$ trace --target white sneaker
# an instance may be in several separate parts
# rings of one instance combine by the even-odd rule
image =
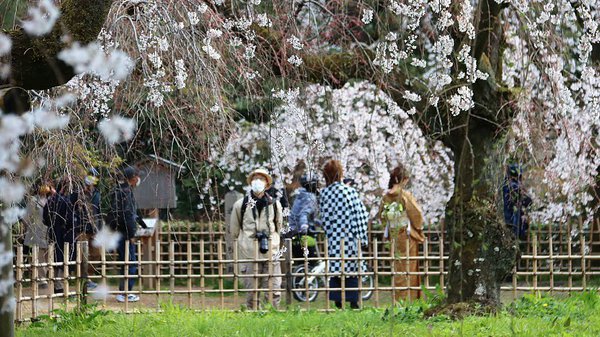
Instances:
[[[134,294],[129,294],[127,297],[127,301],[130,302],[136,302],[140,300],[139,296],[138,296]],[[116,300],[121,303],[125,302],[125,296],[121,294],[120,294],[116,296]]]

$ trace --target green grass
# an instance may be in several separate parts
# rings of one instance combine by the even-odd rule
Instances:
[[[426,302],[417,302],[408,306],[384,309],[367,308],[360,311],[339,311],[327,313],[321,312],[292,310],[285,312],[268,311],[256,312],[241,312],[209,311],[198,313],[169,304],[163,305],[163,313],[143,313],[128,315],[96,310],[92,307],[83,312],[58,312],[59,318],[47,317],[37,322],[18,328],[17,336],[150,336],[356,336],[600,336],[600,296],[595,292],[585,292],[562,299],[529,294],[505,307],[499,314],[484,316],[471,316],[459,321],[453,321],[443,315],[428,319],[424,319],[424,311],[433,304]]]

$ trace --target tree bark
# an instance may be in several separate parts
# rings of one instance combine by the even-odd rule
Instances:
[[[503,33],[499,16],[502,8],[494,0],[483,0],[479,7],[480,18],[473,56],[489,70],[489,80],[479,80],[472,85],[475,108],[453,120],[453,125],[460,125],[443,140],[455,153],[455,190],[446,212],[446,220],[450,242],[450,251],[449,274],[447,288],[447,302],[451,304],[461,302],[476,302],[495,309],[500,306],[500,285],[504,278],[513,270],[518,254],[518,246],[515,238],[502,219],[498,206],[502,207],[500,183],[503,181],[504,173],[503,163],[495,148],[496,142],[507,130],[506,124],[513,118],[513,112],[509,107],[503,106],[507,93],[500,90],[495,78],[501,79],[503,38]]]
[[[104,23],[109,9],[113,0],[63,0],[61,8],[61,16],[50,33],[41,37],[33,37],[26,34],[21,28],[8,32],[13,44],[10,59],[12,72],[10,79],[0,82],[0,86],[14,86],[29,90],[44,90],[67,83],[75,74],[74,69],[58,59],[57,55],[62,50],[72,41],[78,41],[82,44],[86,44],[96,39]],[[62,39],[67,35],[69,39]]]
[[[494,153],[495,137],[491,136],[493,128],[471,117],[466,127],[464,137],[454,144],[455,162],[455,187],[454,194],[447,207],[446,218],[450,248],[449,274],[447,288],[447,302],[451,304],[461,302],[476,302],[494,308],[500,306],[500,283],[513,269],[517,256],[517,248],[513,235],[500,218],[497,208],[499,192],[496,183],[503,172],[501,161],[495,159]]]

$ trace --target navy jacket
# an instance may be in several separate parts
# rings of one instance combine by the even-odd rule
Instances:
[[[111,195],[111,211],[109,222],[111,226],[122,234],[124,239],[129,239],[134,238],[137,230],[137,222],[143,227],[146,227],[142,220],[137,216],[137,207],[132,189],[128,183],[122,183],[116,188]]]
[[[76,224],[73,206],[69,197],[56,193],[49,198],[47,203],[43,210],[43,222],[48,228],[49,239],[55,243],[55,258],[56,262],[63,262],[63,251],[65,242],[69,242],[71,245],[71,250],[73,249],[72,245],[75,240],[74,228]]]
[[[511,226],[516,236],[520,238],[526,237],[526,233],[528,226],[524,218],[524,213],[526,208],[529,207],[532,202],[531,198],[522,190],[522,187],[519,181],[515,179],[506,179],[503,188],[504,212],[505,223]]]

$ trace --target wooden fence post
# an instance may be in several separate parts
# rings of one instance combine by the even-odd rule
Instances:
[[[253,274],[254,281],[253,286],[253,299],[254,307],[248,309],[257,310],[258,308],[259,302],[258,290],[259,286],[258,277],[258,244],[257,240],[254,240],[254,253]]]
[[[82,244],[82,262],[83,282],[84,280],[83,289],[83,301],[84,305],[87,305],[88,286],[89,274],[88,276],[89,254],[89,245],[88,241],[83,241]]]
[[[538,260],[537,256],[538,246],[538,236],[534,234],[533,241],[533,283],[534,289],[537,289],[538,285]]]
[[[104,245],[101,245],[100,247],[101,269],[102,286],[104,287],[108,287],[107,278],[106,257],[106,251]],[[107,300],[107,296],[103,296],[102,303],[103,301],[103,306],[106,306]]]
[[[567,242],[568,264],[568,289],[572,288],[573,284],[572,274],[573,270],[572,248],[572,247],[571,224],[569,220],[568,225]]]
[[[161,241],[157,239],[155,247],[155,285],[157,300],[157,307],[160,308],[160,304],[161,284],[161,268],[162,264],[161,259]]]
[[[55,254],[55,247],[54,243],[50,243],[48,247],[48,257],[47,255],[48,263],[48,289],[50,293],[48,304],[48,312],[52,312],[54,308],[53,306],[54,300],[55,276],[55,260],[54,262]]]
[[[273,272],[274,274],[273,262],[274,264],[273,257],[273,252],[271,248],[272,247],[271,243],[271,239],[270,237],[268,241],[269,249],[267,255],[268,259],[267,264],[268,275],[267,279],[268,289],[267,295],[268,301],[270,305],[273,305],[273,297],[274,299],[273,293],[274,289],[273,285],[274,279]]]
[[[341,258],[340,263],[340,273],[341,295],[341,308],[344,309],[345,307],[346,294],[345,293],[345,242],[345,238],[341,238],[340,245]]]
[[[234,301],[236,306],[238,305],[239,299],[239,260],[238,249],[237,240],[233,240],[231,244],[232,244],[233,254],[233,272],[234,276],[233,279],[234,285],[233,283],[234,291]]]
[[[69,295],[69,268],[70,252],[71,246],[69,242],[64,243],[63,258],[63,296],[65,300],[67,300]]]
[[[124,286],[125,308],[125,312],[127,313],[128,312],[129,304],[128,296],[131,289],[129,289],[129,263],[130,257],[129,250],[130,240],[125,240],[124,245],[125,243],[125,249],[124,251],[125,255],[123,269],[124,273],[124,281],[123,279]]]
[[[37,308],[37,299],[39,295],[38,286],[38,282],[39,276],[38,272],[39,264],[39,248],[36,244],[32,247],[31,266],[31,276],[32,298],[32,320],[36,318],[38,309]]]
[[[581,266],[582,287],[582,291],[585,291],[587,287],[586,272],[586,261],[585,242],[585,238],[583,228],[583,221],[581,217],[579,219],[579,224],[580,244]]]
[[[224,279],[223,275],[224,273],[222,259],[222,249],[223,243],[221,239],[219,239],[217,248],[218,262],[218,281],[220,293],[220,305],[222,311],[225,307],[224,302]]]
[[[406,248],[405,252],[406,256],[406,266],[405,275],[404,275],[407,285],[407,289],[406,291],[408,300],[411,301],[412,299],[412,294],[411,275],[411,264],[412,260],[410,256],[410,237],[408,231],[406,233]]]
[[[187,285],[188,295],[187,293],[188,301],[188,306],[191,310],[192,308],[192,278],[193,274],[192,253],[192,242],[188,240],[187,243],[187,275],[188,273]]]
[[[439,282],[442,289],[445,289],[445,278],[444,271],[445,267],[444,258],[444,244],[445,244],[444,240],[444,236],[441,236],[439,242],[440,247],[439,248],[439,252],[440,260],[439,264],[440,274]]]
[[[23,246],[18,244],[17,248],[16,271],[15,270],[16,277],[15,281],[16,285],[16,299],[17,303],[16,312],[16,320],[20,322],[23,320],[22,304],[23,292]]]
[[[554,293],[554,264],[553,243],[553,236],[552,231],[550,231],[549,238],[549,261],[550,259],[549,270],[550,294],[553,295]]]
[[[286,276],[286,303],[289,307],[292,303],[292,288],[294,287],[293,282],[292,274],[293,270],[292,271],[293,266],[292,255],[292,240],[286,237],[285,241],[286,252],[285,259],[287,267]]]
[[[395,304],[396,298],[396,294],[395,277],[396,279],[395,262],[396,258],[395,253],[396,239],[398,238],[395,238],[390,235],[391,241],[390,249],[391,265],[391,275],[392,297],[391,302],[392,300],[392,306],[396,305]]]
[[[374,238],[373,241],[374,248],[373,249],[373,258],[374,286],[375,306],[379,308],[379,270],[378,272],[379,266],[379,251],[378,242],[377,238]]]
[[[329,256],[328,245],[328,241],[326,238],[324,241],[325,263],[325,275],[324,277],[325,281],[326,305],[326,310],[329,311],[330,309],[330,303],[329,299],[330,291],[330,286],[329,277],[330,279],[329,270],[330,263]]]
[[[204,252],[205,246],[204,241],[200,241],[200,253],[201,251],[200,260],[200,277],[201,299],[201,309],[203,309],[204,311],[205,305],[205,295],[206,297],[205,290],[205,256]]]
[[[424,282],[425,288],[429,290],[430,286],[429,273],[429,262],[430,264],[429,257],[429,247],[428,243],[429,239],[427,236],[423,244],[424,260],[424,278],[425,278]]]
[[[175,292],[175,260],[174,256],[175,244],[174,240],[169,243],[169,285],[171,300],[172,302]]]
[[[358,241],[358,255],[357,259],[358,269],[358,304],[361,309],[363,307],[362,292],[362,279],[363,275],[362,266],[362,262],[364,262],[362,259],[362,244],[360,238]]]

